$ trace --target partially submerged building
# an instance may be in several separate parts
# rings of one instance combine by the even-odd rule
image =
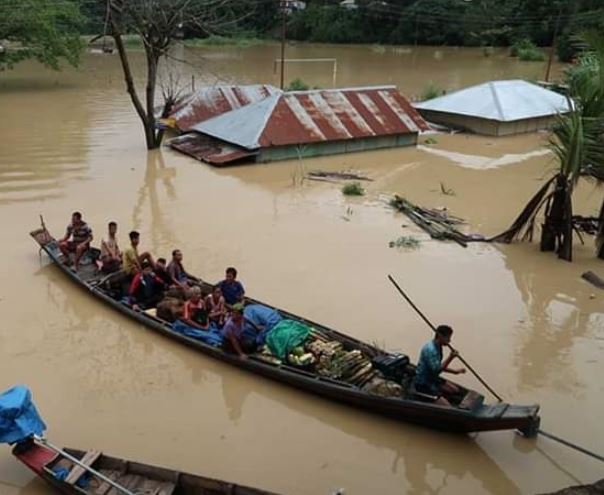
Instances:
[[[275,86],[254,84],[255,85],[221,85],[204,87],[188,95],[179,102],[170,116],[172,126],[182,132],[190,131],[191,127],[204,121],[222,114],[262,100],[274,94],[282,93]]]
[[[203,161],[217,165],[227,164],[244,160],[261,162],[318,156],[412,145],[416,145],[418,133],[429,128],[427,124],[412,106],[394,86],[304,91],[283,93],[277,92],[261,100],[203,121],[189,127],[190,132],[172,140],[170,146]]]
[[[449,127],[472,131],[478,134],[501,136],[523,133],[550,128],[555,123],[557,115],[570,112],[571,106],[568,99],[564,96],[523,80],[501,80],[488,82],[467,88],[436,98],[416,104],[415,107],[427,121]]]

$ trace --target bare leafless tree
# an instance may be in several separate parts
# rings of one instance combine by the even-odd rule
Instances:
[[[171,88],[163,87],[164,102],[161,111],[156,113],[156,92],[158,84],[158,71],[160,60],[169,55],[170,48],[183,30],[191,30],[207,34],[224,32],[238,24],[248,14],[241,8],[247,0],[99,0],[107,3],[110,14],[109,18],[111,30],[119,55],[125,79],[126,87],[134,107],[143,125],[147,149],[160,147],[164,132],[156,127],[156,117],[167,117],[175,103],[175,92],[174,80],[170,81]],[[140,36],[146,57],[146,83],[143,99],[136,87],[123,36],[131,33]]]

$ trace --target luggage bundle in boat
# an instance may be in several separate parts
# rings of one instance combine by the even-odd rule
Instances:
[[[319,374],[335,380],[341,380],[360,387],[369,392],[384,396],[403,396],[403,387],[397,383],[386,378],[380,370],[375,368],[370,358],[364,355],[360,349],[346,350],[341,342],[318,338],[315,333],[306,344],[306,348],[315,358],[316,362],[315,371]]]

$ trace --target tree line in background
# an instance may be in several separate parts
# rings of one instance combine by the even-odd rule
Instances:
[[[310,0],[306,9],[295,12],[291,17],[288,24],[289,37],[299,40],[342,43],[369,43],[415,45],[490,46],[508,46],[525,39],[539,46],[550,46],[554,40],[555,31],[559,33],[557,44],[560,57],[567,61],[573,56],[572,35],[590,29],[604,29],[604,6],[600,0],[391,0],[387,2],[371,0],[357,0],[354,8],[348,8],[326,0]]]
[[[569,61],[575,56],[574,34],[592,29],[604,31],[604,6],[600,0],[354,0],[343,6],[340,0],[307,0],[305,9],[294,10],[287,17],[287,37],[292,40],[340,43],[368,43],[414,45],[495,46],[517,45],[530,51],[531,44],[542,46],[551,45],[555,39],[560,60]],[[76,65],[81,47],[80,34],[99,35],[107,30],[107,2],[103,0],[23,0],[19,2],[0,0],[0,71],[26,58],[35,58],[49,67],[57,68],[60,57]],[[230,20],[213,31],[205,25],[184,22],[181,35],[187,38],[203,38],[215,35],[238,37],[279,37],[281,0],[225,0],[213,2],[190,0],[189,4],[204,4]],[[126,5],[153,4],[152,0],[129,0]],[[10,49],[13,44],[20,45],[18,50]]]

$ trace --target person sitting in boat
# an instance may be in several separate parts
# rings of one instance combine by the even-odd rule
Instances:
[[[454,359],[458,356],[457,352],[452,350],[444,362],[442,348],[450,343],[453,332],[452,327],[445,325],[441,325],[436,328],[434,339],[425,344],[421,350],[414,380],[414,387],[417,392],[430,395],[436,397],[435,403],[442,405],[450,406],[451,404],[444,396],[459,393],[459,387],[451,383],[440,378],[440,373],[445,372],[456,374],[462,374],[466,372],[465,368],[450,368],[449,366]]]
[[[155,265],[155,273],[158,277],[162,279],[167,286],[173,286],[172,278],[169,274],[167,270],[167,262],[165,258],[157,258]]]
[[[237,270],[233,267],[228,267],[226,270],[225,279],[218,284],[221,290],[227,305],[231,306],[243,302],[245,293],[243,285],[237,280]]]
[[[135,309],[148,309],[156,306],[163,297],[164,291],[166,287],[162,280],[154,274],[152,265],[147,261],[143,261],[141,265],[141,270],[135,274],[130,286],[129,293],[129,300]]]
[[[243,311],[244,307],[242,303],[235,303],[231,309],[231,315],[227,320],[222,330],[223,340],[223,350],[230,353],[234,353],[242,358],[246,358],[246,354],[256,351],[256,343],[244,337],[244,318]]]
[[[130,243],[130,247],[123,253],[123,271],[129,276],[133,276],[138,273],[142,273],[142,263],[146,262],[153,268],[155,264],[151,255],[147,251],[139,254],[138,249],[140,241],[140,234],[136,231],[132,231],[129,233]]]
[[[121,268],[122,258],[122,254],[119,248],[116,236],[117,232],[117,222],[111,221],[108,225],[108,235],[106,241],[104,238],[101,242],[101,253],[100,258],[102,265],[101,270],[105,273],[109,274],[117,271]]]
[[[192,327],[203,330],[209,330],[209,320],[208,313],[202,295],[201,290],[197,285],[189,289],[189,297],[184,305],[183,315],[181,319],[184,323]]]
[[[210,320],[221,327],[224,325],[227,312],[225,299],[219,286],[214,286],[212,293],[207,296],[205,301],[207,312],[208,310]]]
[[[182,263],[183,258],[183,254],[179,249],[175,249],[172,253],[172,259],[167,268],[168,273],[172,279],[173,284],[178,285],[184,288],[188,286],[189,279],[195,279],[187,273]]]
[[[65,265],[71,265],[70,253],[75,253],[74,264],[75,271],[78,271],[80,259],[89,248],[93,237],[92,230],[87,223],[82,220],[82,214],[77,211],[72,214],[71,223],[67,226],[65,236],[59,240],[59,247],[65,258]]]

